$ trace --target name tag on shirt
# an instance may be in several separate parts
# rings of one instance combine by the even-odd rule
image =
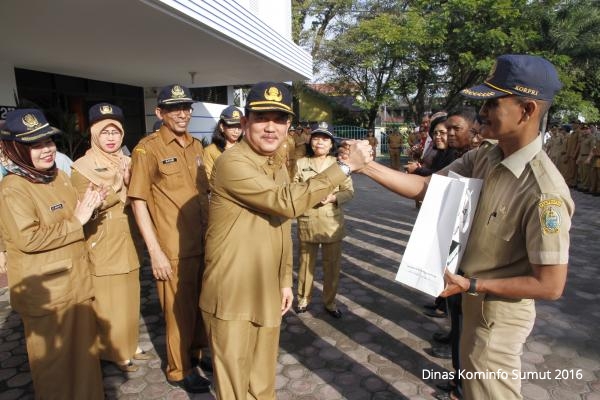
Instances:
[[[170,164],[176,162],[177,162],[177,158],[176,157],[172,157],[170,158],[169,158],[162,160],[162,163],[166,165],[166,164]]]
[[[61,203],[57,203],[59,204],[52,205],[50,208],[51,211],[54,211],[58,210],[63,209],[63,204]]]
[[[94,170],[98,172],[104,172],[108,171],[108,168],[95,168]]]

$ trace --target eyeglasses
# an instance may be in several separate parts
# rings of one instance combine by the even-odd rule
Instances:
[[[100,135],[106,137],[113,136],[117,136],[117,137],[122,135],[122,132],[118,130],[104,130],[100,132]]]

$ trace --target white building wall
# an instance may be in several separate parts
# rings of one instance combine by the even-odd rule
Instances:
[[[235,0],[248,10],[265,22],[268,26],[284,37],[291,40],[292,34],[291,24],[292,18],[291,19],[292,12],[291,1],[287,0]]]

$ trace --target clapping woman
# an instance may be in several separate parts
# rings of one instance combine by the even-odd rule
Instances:
[[[124,155],[121,149],[124,133],[122,124],[123,114],[119,107],[106,103],[101,103],[90,107],[89,114],[91,147],[84,156],[74,162],[71,179],[74,187],[82,194],[89,185],[106,188],[108,195],[85,228],[85,235],[91,263],[91,272],[96,298],[94,304],[98,319],[100,358],[115,363],[124,372],[135,372],[138,368],[130,359],[147,359],[151,357],[138,348],[139,328],[140,290],[139,276],[140,260],[131,232],[137,234],[136,228],[127,198],[130,158]]]
[[[0,161],[9,174],[0,182],[0,221],[1,235],[6,245],[8,260],[8,275],[12,308],[22,317],[25,333],[28,357],[36,398],[51,399],[104,399],[103,384],[96,344],[97,329],[93,307],[93,290],[85,244],[83,227],[103,200],[106,192],[87,187],[81,193],[80,200],[67,175],[57,169],[55,162],[56,146],[51,137],[61,132],[49,125],[41,111],[33,109],[18,109],[7,113],[6,123],[0,136],[2,151]]]

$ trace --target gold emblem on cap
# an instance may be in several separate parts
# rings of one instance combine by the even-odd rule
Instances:
[[[271,88],[266,89],[264,93],[264,96],[266,100],[279,102],[282,100],[283,96],[281,92],[278,88],[274,87],[269,87]]]
[[[40,124],[36,117],[32,114],[26,114],[22,119],[23,124],[29,129],[27,130],[31,130],[35,128],[40,125]]]
[[[176,85],[172,88],[171,93],[172,97],[175,98],[181,98],[185,97],[185,93],[182,87],[178,85]]]
[[[232,117],[232,118],[239,119],[240,117],[240,112],[236,110],[234,112],[233,110]]]
[[[113,112],[112,106],[110,105],[102,105],[99,110],[101,114],[112,114]]]

